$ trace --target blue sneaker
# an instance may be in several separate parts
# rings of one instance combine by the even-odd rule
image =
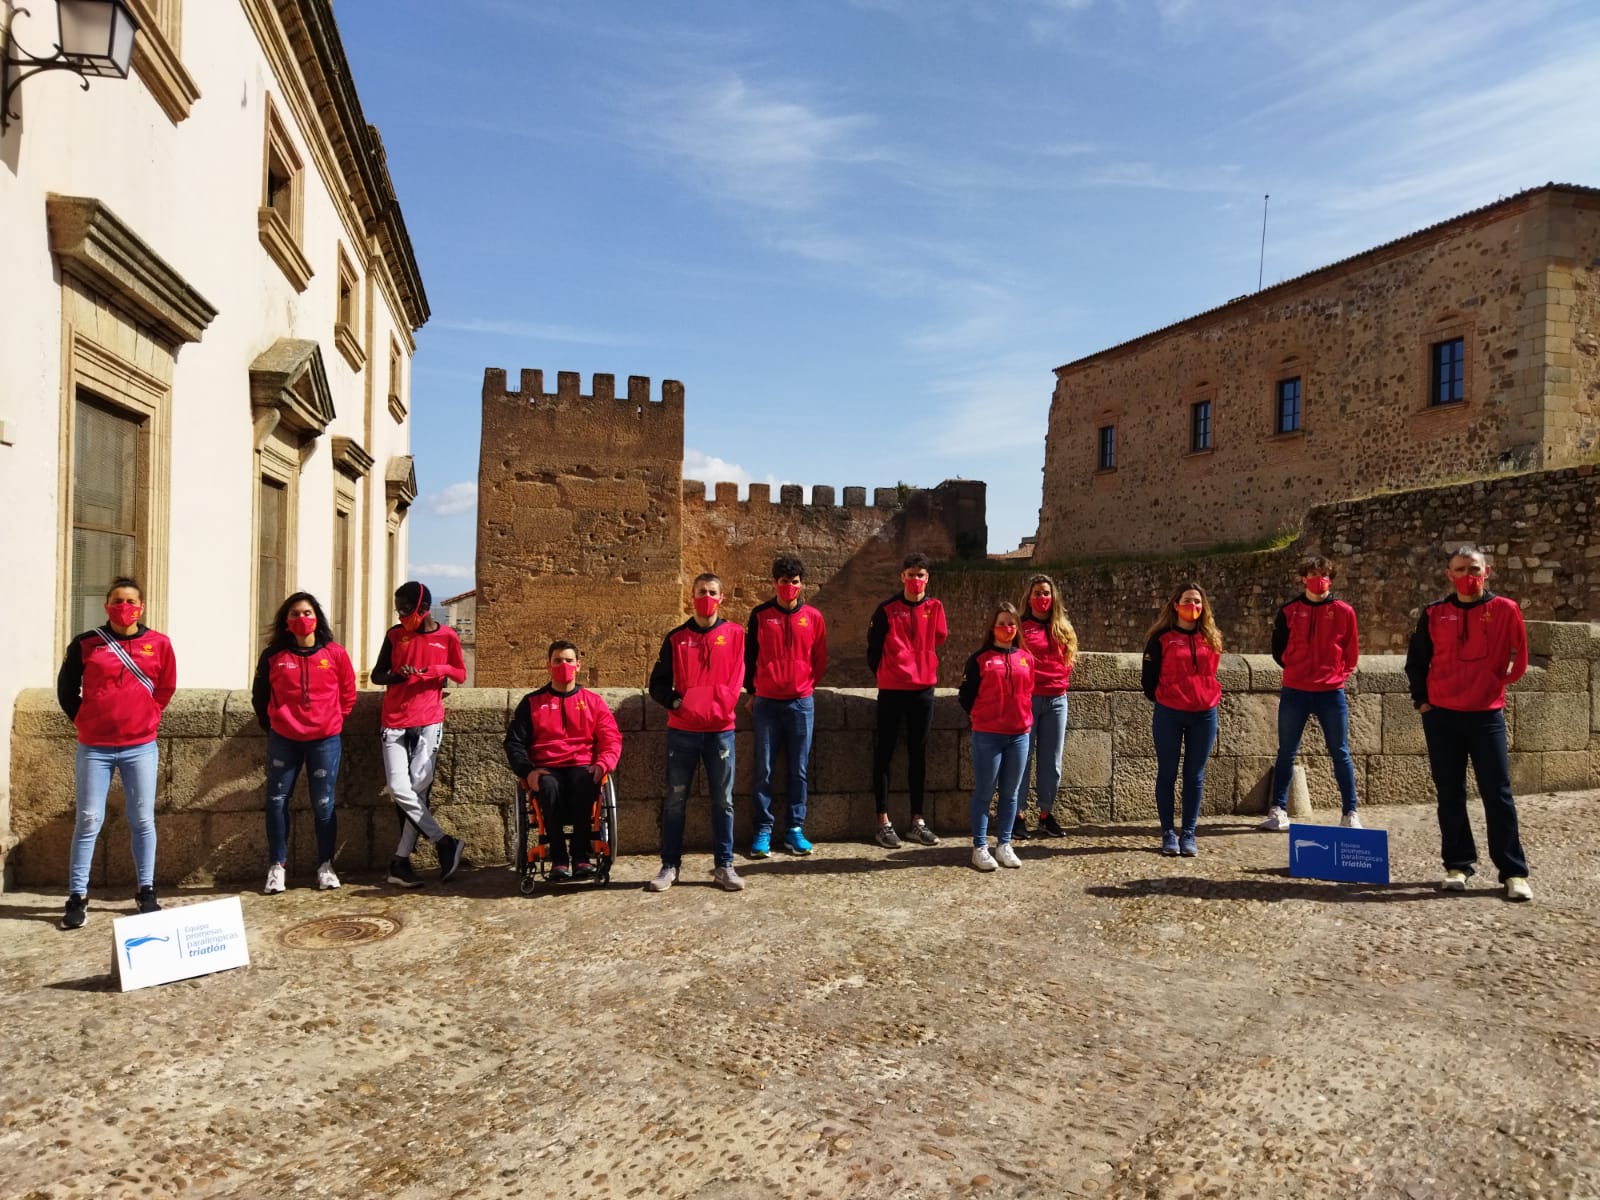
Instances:
[[[1195,833],[1191,831],[1183,832],[1179,841],[1180,852],[1183,857],[1198,857],[1198,851]]]
[[[790,854],[802,856],[811,854],[813,850],[813,845],[805,836],[800,826],[790,828],[785,839],[785,848]]]
[[[1168,829],[1163,832],[1161,852],[1166,856],[1177,856],[1179,852],[1179,838],[1176,830]]]
[[[763,859],[770,857],[771,847],[771,830],[758,830],[753,837],[749,854],[750,858]]]

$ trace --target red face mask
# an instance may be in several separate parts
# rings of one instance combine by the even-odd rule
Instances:
[[[1202,606],[1197,604],[1178,604],[1175,610],[1181,619],[1193,622],[1199,619],[1203,610]]]
[[[926,592],[927,580],[920,578],[912,578],[904,580],[904,589],[906,594],[912,597],[920,597]]]
[[[1051,610],[1053,602],[1053,598],[1049,596],[1033,596],[1030,600],[1030,605],[1034,613],[1038,615],[1043,616]]]
[[[304,637],[314,633],[317,626],[317,621],[314,615],[289,616],[286,623],[289,630],[298,637]]]
[[[1453,581],[1453,585],[1458,595],[1465,599],[1472,599],[1478,597],[1483,591],[1485,582],[1484,578],[1467,575],[1456,577]]]
[[[788,582],[776,582],[775,587],[776,594],[781,603],[785,605],[792,605],[799,597],[802,585]]]
[[[992,628],[993,641],[998,645],[1009,645],[1015,638],[1017,630],[1015,625],[997,625]]]
[[[137,621],[143,610],[142,603],[124,601],[105,604],[105,610],[114,625],[121,627],[133,626]]]
[[[401,617],[400,622],[403,628],[409,632],[416,632],[427,618],[427,610],[420,609]]]
[[[697,616],[703,619],[709,619],[714,617],[720,604],[720,597],[707,595],[696,595],[693,600],[694,610]]]
[[[569,685],[575,680],[578,670],[578,664],[574,662],[562,661],[554,661],[549,664],[549,669],[552,680],[557,684],[563,686]]]
[[[1306,590],[1310,594],[1319,596],[1327,593],[1331,587],[1331,577],[1325,576],[1311,576],[1303,578]]]

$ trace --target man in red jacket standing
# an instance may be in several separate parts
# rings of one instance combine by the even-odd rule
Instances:
[[[1331,758],[1342,805],[1342,826],[1360,828],[1355,770],[1349,747],[1349,715],[1344,685],[1359,659],[1357,618],[1352,606],[1332,596],[1334,566],[1326,557],[1312,556],[1301,562],[1299,572],[1304,591],[1279,609],[1272,635],[1272,656],[1283,672],[1278,713],[1278,752],[1273,775],[1273,793],[1267,818],[1257,828],[1270,831],[1288,831],[1287,801],[1293,765],[1308,718],[1315,715]]]
[[[1405,665],[1413,701],[1421,716],[1437,798],[1446,891],[1464,891],[1478,857],[1466,809],[1466,769],[1471,761],[1485,812],[1490,851],[1508,900],[1529,901],[1532,897],[1510,781],[1504,709],[1506,687],[1523,676],[1528,664],[1526,633],[1520,607],[1512,600],[1486,591],[1490,570],[1485,553],[1465,545],[1452,553],[1446,574],[1456,594],[1425,606],[1409,644]]]
[[[623,743],[615,718],[604,699],[575,682],[582,665],[577,646],[568,640],[552,641],[546,655],[551,684],[521,698],[503,741],[509,767],[537,797],[551,846],[551,880],[558,883],[591,877],[595,871],[590,859],[593,809],[602,780],[616,767]],[[572,828],[570,851],[562,828],[568,825]]]
[[[716,615],[723,597],[720,577],[706,572],[696,577],[692,586],[694,615],[667,635],[649,679],[649,696],[668,711],[666,787],[661,816],[661,870],[647,885],[648,891],[663,892],[677,882],[682,860],[687,795],[698,765],[704,762],[711,799],[711,820],[714,845],[714,882],[725,890],[738,891],[746,886],[733,866],[733,795],[736,708],[744,680],[744,627]]]

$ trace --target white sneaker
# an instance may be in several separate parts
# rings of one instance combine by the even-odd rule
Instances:
[[[1505,886],[1505,895],[1507,900],[1514,901],[1530,901],[1534,898],[1527,877],[1513,876],[1506,879]]]
[[[316,885],[319,890],[328,890],[337,889],[342,885],[330,862],[324,862],[318,865],[316,876]]]
[[[1348,828],[1360,829],[1365,828],[1357,812],[1351,811],[1343,814],[1341,818],[1341,827]]]
[[[1269,809],[1269,814],[1256,828],[1262,831],[1287,832],[1290,827],[1290,820],[1286,809],[1274,806]]]
[[[669,889],[678,879],[679,871],[677,867],[664,865],[655,877],[645,885],[646,890],[653,892],[663,892]]]
[[[993,858],[1001,867],[1010,868],[1020,868],[1022,863],[1010,842],[999,843],[993,854]]]
[[[268,895],[283,893],[286,887],[286,872],[284,864],[271,864],[269,868],[263,893]]]
[[[1468,876],[1466,871],[1459,869],[1448,869],[1440,887],[1448,891],[1466,891]]]
[[[971,859],[971,865],[976,869],[983,872],[989,872],[997,869],[998,863],[986,845],[974,847]]]
[[[744,890],[745,882],[738,874],[733,864],[713,868],[713,880],[716,885],[726,891],[735,891]]]

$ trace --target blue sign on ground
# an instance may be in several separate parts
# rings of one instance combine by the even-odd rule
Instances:
[[[1390,882],[1387,832],[1383,830],[1350,828],[1304,824],[1291,824],[1289,832],[1290,876],[1337,881],[1386,884]]]

